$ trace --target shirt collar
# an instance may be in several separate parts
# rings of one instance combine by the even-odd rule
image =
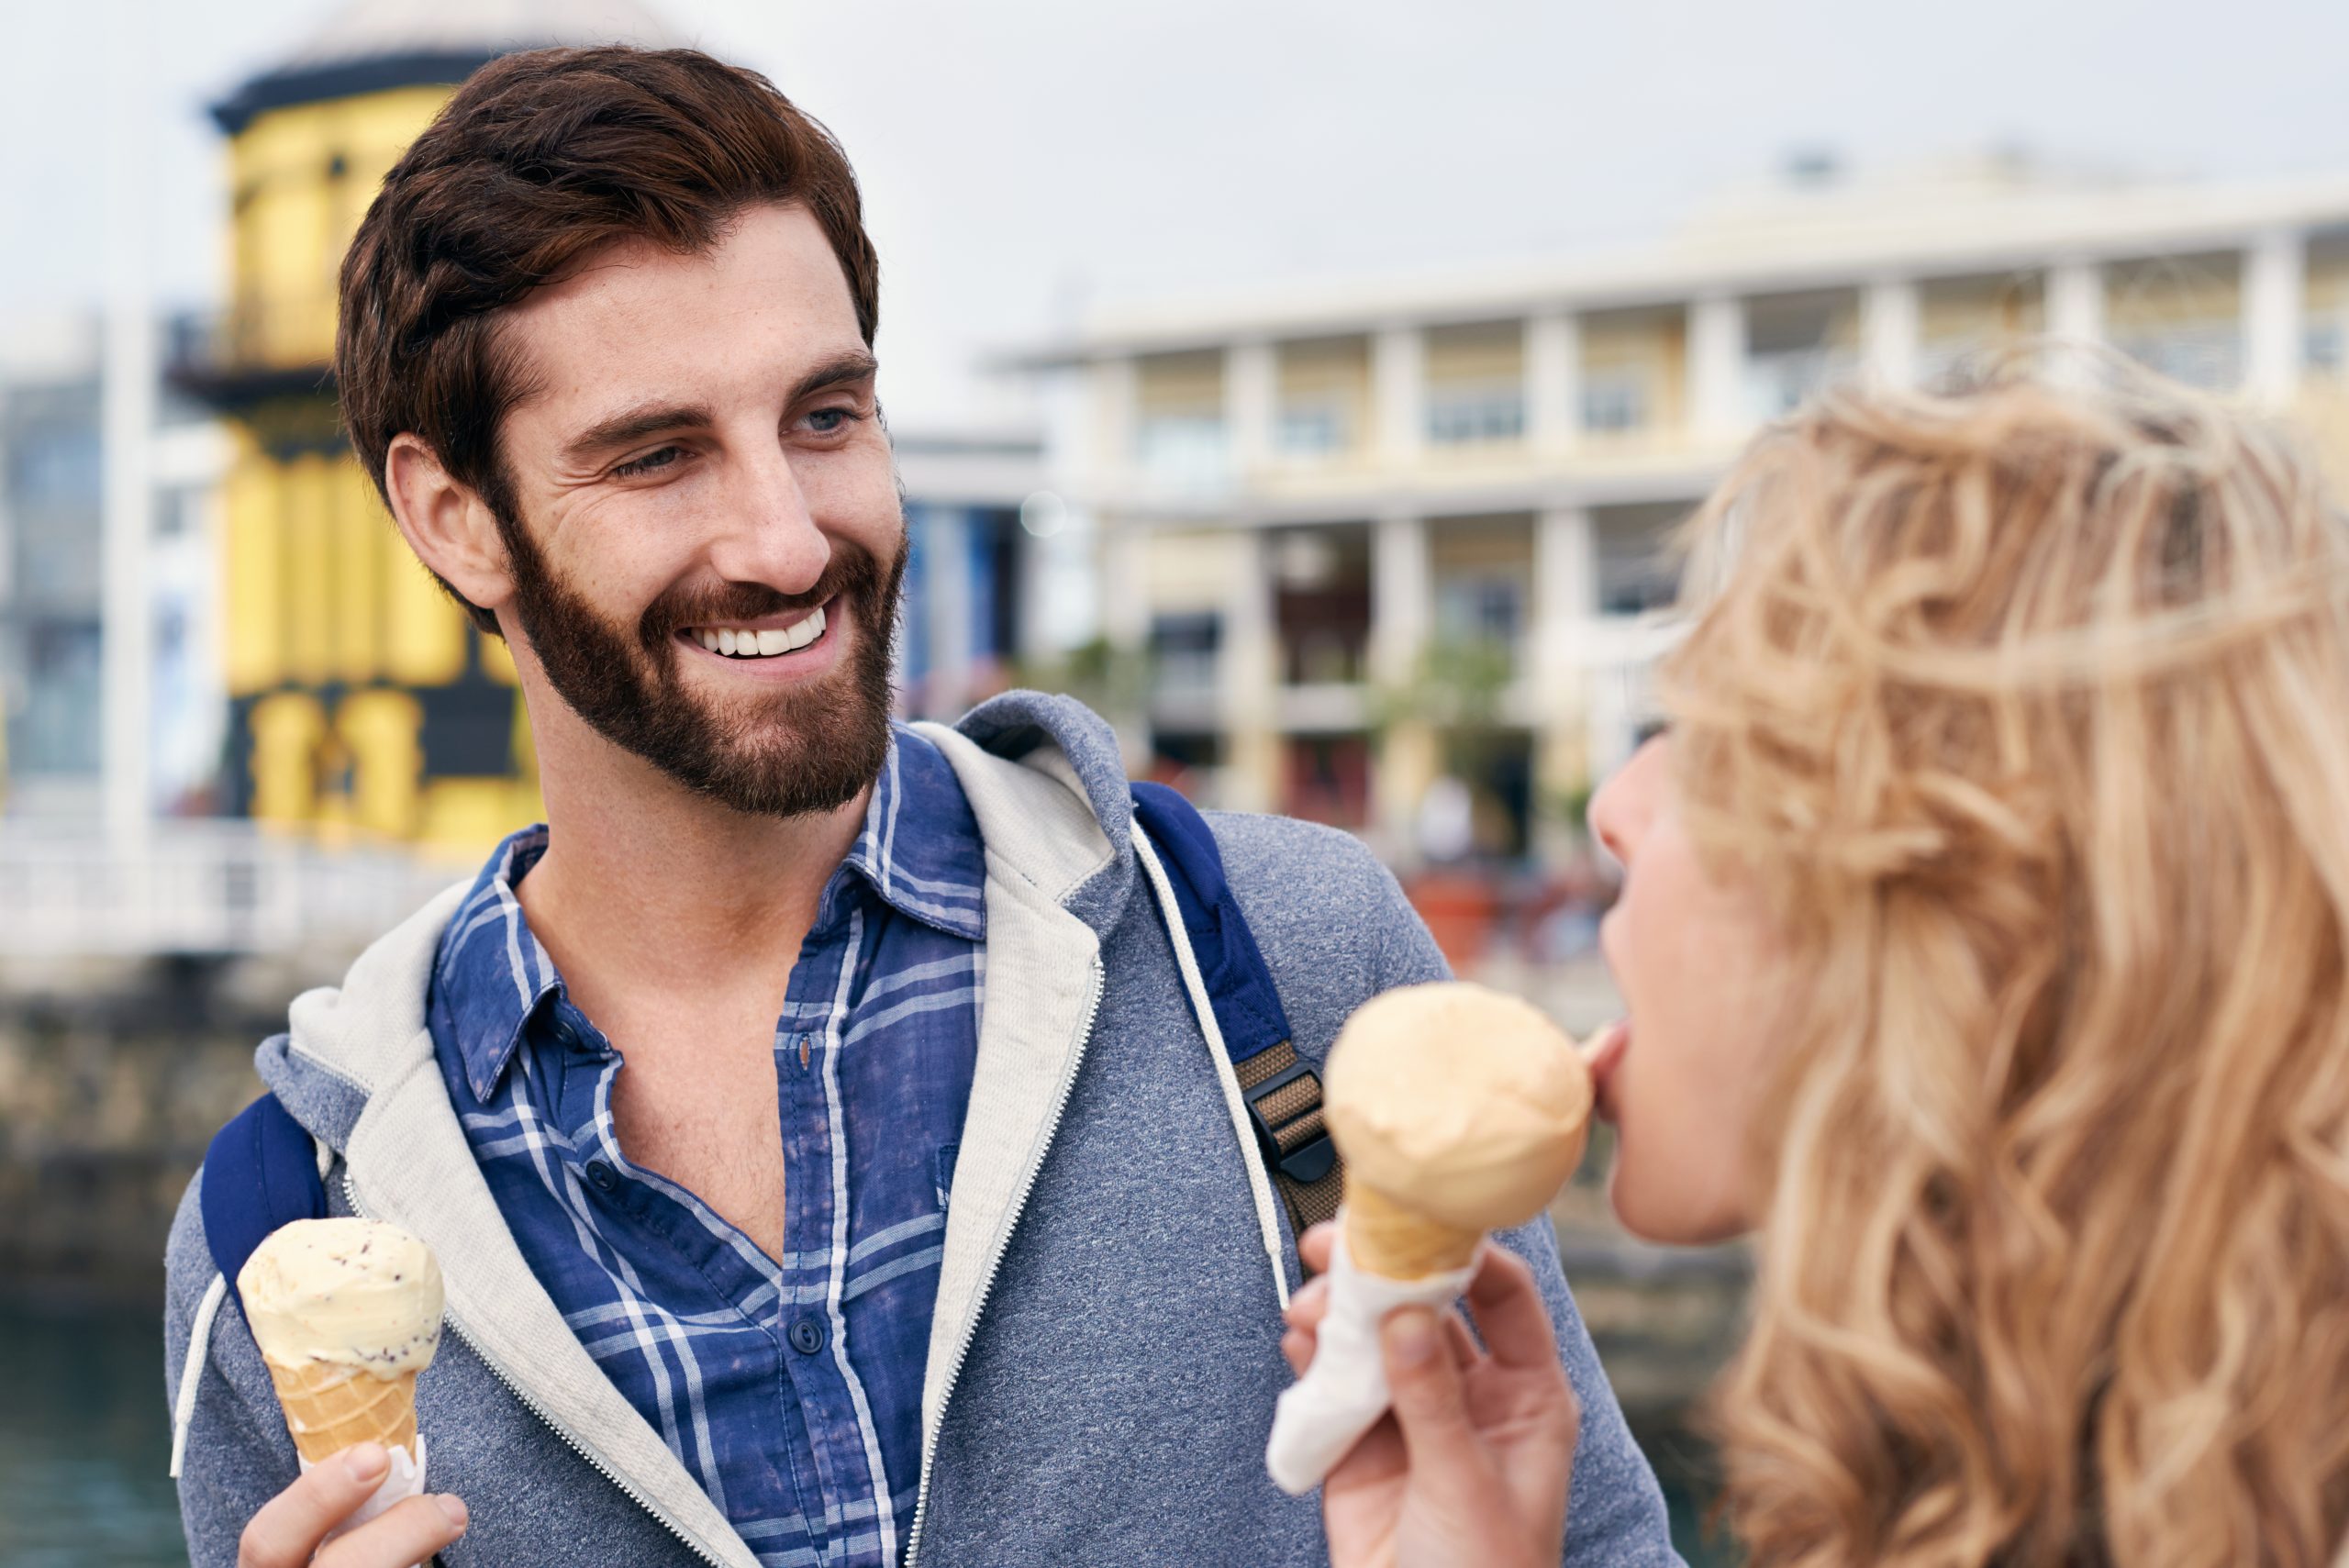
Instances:
[[[984,940],[985,853],[976,820],[951,764],[934,744],[902,725],[893,725],[888,754],[873,790],[863,828],[843,865],[884,902],[907,916],[945,932],[974,941]],[[836,874],[825,893],[818,921],[825,924],[839,914],[848,878]]]
[[[529,1023],[562,986],[552,961],[530,929],[513,889],[546,850],[549,829],[541,823],[511,834],[492,852],[442,937],[433,973],[436,999],[475,1098],[487,1101]]]
[[[985,855],[975,818],[951,765],[933,744],[903,726],[893,726],[887,757],[875,782],[858,839],[821,895],[816,929],[822,931],[842,917],[860,888],[911,918],[968,940],[984,941]],[[530,929],[514,889],[546,851],[549,830],[542,823],[510,835],[491,854],[441,939],[434,982],[470,1086],[479,1100],[488,1100],[531,1021],[564,989],[555,965]]]

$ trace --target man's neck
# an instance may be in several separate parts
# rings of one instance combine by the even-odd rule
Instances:
[[[774,985],[786,976],[815,918],[823,888],[851,851],[862,828],[871,786],[832,812],[785,818],[740,812],[688,791],[639,759],[602,745],[602,755],[540,756],[550,847],[516,891],[537,938],[545,944],[573,992],[662,996],[709,995],[739,979]]]

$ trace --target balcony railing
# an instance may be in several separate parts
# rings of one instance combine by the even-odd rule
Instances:
[[[67,833],[18,822],[0,827],[0,955],[21,956],[230,955],[354,948],[388,929],[463,873],[457,870],[388,851],[331,852],[306,843],[266,836],[248,823],[158,822],[141,853],[124,855],[95,834]]]

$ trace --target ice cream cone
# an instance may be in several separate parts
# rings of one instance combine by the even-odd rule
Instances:
[[[1325,1086],[1325,1117],[1346,1165],[1345,1236],[1355,1266],[1389,1279],[1414,1281],[1467,1266],[1484,1233],[1529,1221],[1554,1195],[1580,1161],[1593,1095],[1588,1071],[1570,1040],[1530,1003],[1466,983],[1436,983],[1386,992],[1354,1012],[1332,1049]]]
[[[1424,1215],[1350,1176],[1346,1183],[1342,1212],[1347,1250],[1354,1263],[1365,1272],[1393,1280],[1417,1280],[1468,1266],[1484,1232],[1451,1225]]]
[[[317,1361],[290,1367],[265,1357],[288,1427],[302,1458],[314,1463],[356,1444],[369,1440],[414,1452],[417,1429],[414,1397],[417,1373],[411,1371],[385,1379],[365,1370]]]
[[[295,1221],[266,1237],[239,1273],[238,1288],[245,1317],[274,1384],[288,1428],[304,1460],[314,1462],[361,1441],[374,1440],[417,1456],[416,1380],[438,1350],[444,1291],[437,1260],[424,1242],[394,1225],[359,1218]]]

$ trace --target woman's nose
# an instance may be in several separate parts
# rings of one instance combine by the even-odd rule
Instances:
[[[1657,770],[1662,737],[1651,739],[1594,794],[1587,814],[1590,829],[1597,840],[1619,862],[1629,866],[1652,812],[1650,797]]]

